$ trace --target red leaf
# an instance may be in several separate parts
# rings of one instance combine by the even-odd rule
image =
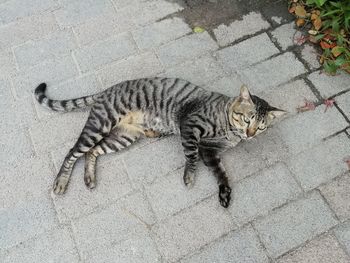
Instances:
[[[326,112],[328,108],[330,108],[334,106],[335,100],[333,99],[328,99],[324,100],[324,103],[323,103],[326,107],[324,112]]]
[[[348,166],[348,170],[350,170],[350,157],[346,158],[344,161],[347,165]]]
[[[297,112],[303,112],[308,111],[315,110],[316,107],[314,102],[310,101],[309,101],[306,99],[304,99],[304,105],[300,107],[297,108]]]

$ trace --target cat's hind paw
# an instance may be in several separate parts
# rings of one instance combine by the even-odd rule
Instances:
[[[58,195],[64,194],[64,193],[66,190],[69,180],[69,178],[62,176],[57,176],[55,180],[53,186],[53,192]]]
[[[96,176],[91,174],[85,174],[84,177],[84,181],[86,186],[90,189],[92,189],[96,187]]]
[[[230,187],[226,185],[222,184],[220,185],[219,186],[219,201],[221,205],[222,206],[226,208],[229,206],[231,198],[231,191],[232,191]]]
[[[185,186],[189,188],[192,188],[194,184],[195,178],[195,174],[193,173],[185,173],[184,177],[183,178]]]

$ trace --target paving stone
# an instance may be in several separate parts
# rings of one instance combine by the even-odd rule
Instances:
[[[73,221],[73,230],[79,250],[84,254],[92,249],[102,249],[110,244],[114,244],[131,238],[134,236],[145,236],[149,235],[148,226],[143,219],[143,215],[135,214],[133,210],[127,207],[123,207],[123,202],[121,199],[120,203],[116,203],[101,211],[85,216],[78,220]],[[133,207],[144,204],[133,203]],[[146,213],[152,213],[149,209]],[[146,214],[146,218],[150,216]]]
[[[207,85],[206,89],[212,91],[221,93],[227,96],[234,97],[238,96],[240,91],[240,88],[243,84],[238,75],[234,73],[233,73],[228,76],[225,76],[214,81],[208,84]]]
[[[51,176],[53,169],[52,161],[42,155],[33,157],[22,158],[8,165],[4,161],[1,165],[2,171],[0,177],[2,188],[0,195],[0,207],[3,209],[10,209],[20,203],[24,203],[28,200],[44,198],[47,194],[52,185],[53,180]],[[12,151],[15,154],[22,156],[23,149],[14,147],[13,146]]]
[[[136,53],[136,47],[132,38],[129,33],[122,33],[105,41],[96,43],[92,45],[84,47],[80,49],[75,51],[75,55],[79,65],[82,72],[84,72],[98,68],[104,65],[127,57],[135,53]]]
[[[197,254],[194,255],[180,262],[185,263],[210,263],[214,262],[219,263],[223,263],[227,262],[234,263],[258,263],[269,262],[268,258],[265,253],[255,233],[251,226],[248,226],[244,228],[230,233],[226,236],[211,244],[210,244]]]
[[[197,172],[195,185],[192,189],[188,189],[183,182],[183,169],[181,168],[170,174],[157,180],[151,185],[146,187],[146,192],[154,212],[159,220],[165,219],[166,218],[185,208],[190,206],[216,192],[218,188],[215,177],[212,174],[202,163],[200,163]]]
[[[271,32],[272,35],[282,49],[285,50],[289,47],[294,45],[298,45],[298,43],[297,39],[301,37],[302,33],[301,32],[296,30],[295,24],[294,20],[293,22],[286,24],[283,25],[277,28]]]
[[[265,132],[254,138],[250,140],[243,143],[243,148],[245,149],[249,156],[255,156],[251,159],[258,159],[260,163],[263,161],[269,166],[277,162],[284,162],[289,159],[291,155],[278,130],[274,128],[274,125],[271,125]],[[249,169],[249,163],[246,164],[246,169]],[[281,120],[276,120],[277,124]]]
[[[218,238],[224,234],[229,232],[235,227],[225,210],[219,204],[217,196],[214,197],[202,202],[195,206],[176,215],[161,223],[155,225],[152,229],[155,236],[155,240],[160,251],[164,255],[164,259],[169,262],[173,262],[185,255],[195,251],[202,246]]]
[[[161,21],[141,28],[137,30],[132,32],[137,45],[142,50],[144,50],[157,47],[161,45],[176,39],[191,32],[191,28],[184,22],[180,18],[176,18],[166,19]]]
[[[28,96],[32,96],[35,89],[40,83],[45,82],[49,86],[55,85],[64,80],[66,80],[78,74],[76,66],[73,60],[70,56],[67,56],[62,58],[46,60],[46,61],[36,66],[31,68],[27,68],[20,72],[12,76],[13,82],[16,89],[16,93],[19,98],[28,98]]]
[[[337,220],[333,216],[331,211],[318,193],[313,193],[305,198],[288,204],[266,217],[258,220],[254,223],[254,227],[258,232],[261,240],[264,244],[269,254],[273,257],[277,257],[298,246],[320,234],[326,231],[337,224]]]
[[[83,180],[84,170],[84,160],[78,161],[73,172],[68,189],[63,196],[58,196],[52,193],[52,195],[58,216],[61,222],[65,222],[75,218],[81,217],[94,211],[100,206],[103,206],[110,203],[131,192],[132,188],[123,163],[119,160],[106,161],[98,159],[96,175],[97,177],[97,185],[95,189],[91,191],[86,186]],[[63,161],[64,157],[67,153],[62,151],[62,154],[60,160]],[[56,173],[59,171],[56,168]]]
[[[161,262],[161,258],[159,254],[153,241],[148,233],[145,235],[136,235],[126,240],[112,246],[108,246],[104,247],[99,250],[85,251],[83,257],[85,262],[97,263],[101,262],[105,263],[109,262],[110,263],[116,262],[131,263],[157,262]]]
[[[323,142],[310,150],[301,153],[294,157],[288,162],[288,166],[301,184],[304,190],[310,190],[346,172],[347,170],[347,166],[344,162],[344,156],[348,155],[348,150],[350,146],[350,141],[347,136],[342,134]]]
[[[274,129],[278,130],[281,137],[290,151],[294,155],[311,148],[315,145],[321,142],[321,140],[348,126],[348,124],[340,113],[334,108],[329,109],[324,113],[324,107],[318,107],[313,111],[308,111],[278,123]],[[328,124],[332,122],[332,126]]]
[[[46,14],[44,15],[40,15],[27,17],[16,21],[7,25],[1,26],[0,31],[1,38],[0,39],[0,50],[13,46],[19,45],[29,40],[39,38],[44,36],[58,29],[58,26],[53,15],[51,14]]]
[[[258,216],[266,215],[271,210],[276,207],[280,206],[288,201],[293,199],[302,192],[300,188],[285,165],[279,163],[274,166],[255,175],[245,179],[233,185],[233,201],[231,204],[229,209],[233,217],[234,221],[237,225],[242,225]]]
[[[87,112],[72,112],[74,113],[63,114],[58,114],[53,118],[46,119],[42,121],[33,122],[29,130],[31,135],[36,152],[41,153],[45,153],[49,154],[51,152],[57,151],[58,149],[62,150],[66,150],[67,154],[70,148],[71,148],[78,138],[86,121],[88,114]]]
[[[330,205],[333,210],[341,221],[345,221],[346,219],[350,219],[350,177],[349,172],[343,176],[333,181],[326,185],[320,187],[322,194]]]
[[[133,6],[140,3],[141,2],[146,2],[150,0],[131,0],[127,1],[123,0],[112,0],[112,1],[118,10],[119,9],[120,9],[129,5]]]
[[[324,98],[327,98],[333,95],[342,91],[349,90],[350,88],[349,84],[350,82],[350,75],[346,73],[341,71],[335,76],[330,76],[320,71],[318,71],[309,75],[308,78],[315,86]]]
[[[299,75],[306,72],[306,71],[302,63],[292,54],[292,53],[288,52],[271,59],[239,71],[242,80],[247,83],[247,85],[257,93],[286,82]],[[280,66],[282,65],[289,65],[287,66]]]
[[[228,177],[233,183],[255,173],[260,170],[266,167],[265,161],[259,156],[250,154],[244,147],[244,142],[227,151],[222,155],[222,160],[223,164],[226,169]]]
[[[349,255],[350,253],[350,222],[346,222],[339,226],[334,230],[336,236],[339,241],[343,246],[346,250]]]
[[[319,238],[313,240],[302,247],[284,256],[277,261],[279,263],[330,263],[328,262],[337,263],[345,263],[350,261],[350,259],[342,249],[339,244],[336,238],[332,235],[326,235]]]
[[[245,36],[254,34],[270,27],[270,24],[264,19],[260,13],[251,12],[243,17],[242,20],[237,20],[233,22],[228,26],[224,25],[220,25],[215,29],[213,31],[218,42],[220,46],[224,46],[229,44]]]
[[[0,229],[0,249],[7,249],[29,239],[43,233],[47,230],[54,228],[57,224],[54,210],[51,201],[47,198],[43,196],[37,199],[28,199],[23,202],[19,202],[13,207],[0,210],[0,220],[1,226],[7,226]]]
[[[77,98],[88,95],[94,94],[100,92],[104,90],[101,84],[98,80],[95,74],[88,74],[75,78],[56,84],[47,87],[46,93],[48,97],[55,99],[62,100],[73,98]],[[61,113],[53,111],[43,107],[37,102],[35,98],[33,98],[35,108],[39,118],[40,119],[54,118],[61,115]],[[89,108],[82,110],[87,112]]]
[[[16,72],[16,65],[15,61],[14,56],[11,50],[7,50],[3,51],[0,50],[0,62],[1,60],[0,69],[0,77],[4,77],[4,76],[12,74]]]
[[[152,77],[159,73],[163,71],[164,69],[159,60],[155,54],[150,52],[148,52],[138,55],[132,56],[128,58],[117,62],[100,70],[98,73],[102,82],[105,87],[109,87],[122,81],[127,80],[148,77]]]
[[[3,263],[24,262],[22,263],[38,262],[38,263],[51,261],[49,262],[73,262],[71,263],[79,262],[79,256],[75,248],[74,241],[71,236],[70,230],[66,227],[62,227],[46,233],[32,240],[22,243],[18,246],[9,250],[6,254],[2,255],[0,251],[0,257]]]
[[[58,7],[56,0],[36,0],[28,1],[24,2],[20,0],[12,0],[4,2],[0,6],[0,17],[3,23],[8,23],[16,20],[20,18],[37,14],[41,13],[48,10],[53,10]]]
[[[236,71],[237,69],[241,69],[266,59],[271,56],[275,54],[279,53],[279,51],[271,41],[267,34],[264,33],[257,36],[248,39],[233,46],[228,47],[221,50],[217,52],[218,60],[223,65],[226,70]],[[257,47],[262,47],[258,50]]]
[[[297,80],[290,83],[285,84],[278,87],[265,90],[261,92],[257,95],[267,101],[271,105],[278,108],[282,109],[288,112],[285,117],[296,114],[297,112],[297,108],[302,106],[305,104],[305,100],[312,101],[317,101],[316,97],[304,80]]]
[[[156,52],[161,61],[166,68],[177,65],[184,61],[198,57],[203,54],[213,50],[217,49],[217,45],[212,39],[206,31],[202,33],[189,35],[171,42],[160,47]]]
[[[107,0],[93,1],[95,0],[87,0],[83,1],[77,0],[60,0],[63,7],[59,9],[54,12],[57,20],[61,28],[62,27],[67,27],[77,25],[105,13],[106,17],[107,16],[112,13],[115,13],[111,2]]]
[[[308,44],[305,44],[302,48],[301,53],[302,57],[307,63],[312,70],[319,68],[321,65],[319,61],[320,56],[320,52],[316,50],[317,49],[313,46]]]
[[[120,13],[124,13],[128,16],[130,16],[136,25],[146,25],[161,19],[173,13],[175,13],[183,9],[178,3],[170,1],[158,0],[146,1],[138,1],[136,5],[129,4],[123,8],[119,10]]]
[[[40,63],[45,60],[57,58],[69,55],[71,51],[77,47],[76,43],[75,38],[71,30],[64,30],[62,31],[57,31],[47,36],[43,39],[28,42],[18,47],[14,48],[14,53],[18,64],[20,69],[24,69],[33,66]]]
[[[350,118],[350,94],[349,92],[335,98],[336,101],[338,105],[346,115]]]
[[[173,136],[158,141],[141,148],[137,149],[137,151],[126,151],[123,157],[124,158],[128,173],[135,187],[139,188],[141,184],[150,184],[155,178],[163,176],[183,166],[185,162],[182,146],[179,138]],[[153,161],[157,159],[157,163]]]
[[[176,66],[167,70],[163,75],[167,77],[175,77],[184,79],[190,81],[195,84],[203,86],[207,86],[209,82],[210,82],[221,77],[225,74],[223,70],[216,60],[210,55],[205,55],[199,59],[187,61],[184,63]]]
[[[117,14],[113,12],[114,13],[102,13],[102,14],[73,27],[73,29],[77,37],[78,41],[81,45],[88,45],[94,42],[103,40],[126,31],[134,29],[134,25],[131,18],[121,13]]]

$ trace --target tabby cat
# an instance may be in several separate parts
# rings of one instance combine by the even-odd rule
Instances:
[[[143,78],[121,82],[100,93],[75,99],[65,100],[51,100],[45,94],[46,84],[42,83],[35,90],[35,97],[40,104],[55,111],[66,112],[86,107],[91,106],[89,117],[76,143],[66,156],[53,185],[53,191],[57,194],[63,194],[66,190],[73,167],[77,159],[85,155],[85,169],[84,180],[87,187],[91,189],[96,186],[96,159],[100,155],[119,151],[129,146],[142,136],[149,137],[157,137],[172,134],[180,134],[186,160],[183,179],[186,186],[194,184],[196,165],[199,158],[212,170],[218,181],[219,189],[219,201],[224,208],[229,206],[231,190],[224,167],[219,156],[223,151],[238,144],[242,140],[249,139],[262,132],[267,128],[273,119],[285,113],[284,111],[271,106],[264,100],[250,94],[246,86],[242,86],[238,97],[232,98],[215,92],[211,92],[187,81],[177,78]]]

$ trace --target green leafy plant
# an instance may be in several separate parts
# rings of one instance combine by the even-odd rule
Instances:
[[[297,16],[300,24],[310,23],[313,27],[309,32],[311,42],[318,43],[323,50],[323,53],[320,60],[323,65],[326,72],[333,74],[339,69],[342,69],[350,73],[350,0],[308,0],[304,1],[301,0],[297,1],[292,1],[290,5],[290,12],[295,14]],[[307,14],[303,16],[299,14]]]

